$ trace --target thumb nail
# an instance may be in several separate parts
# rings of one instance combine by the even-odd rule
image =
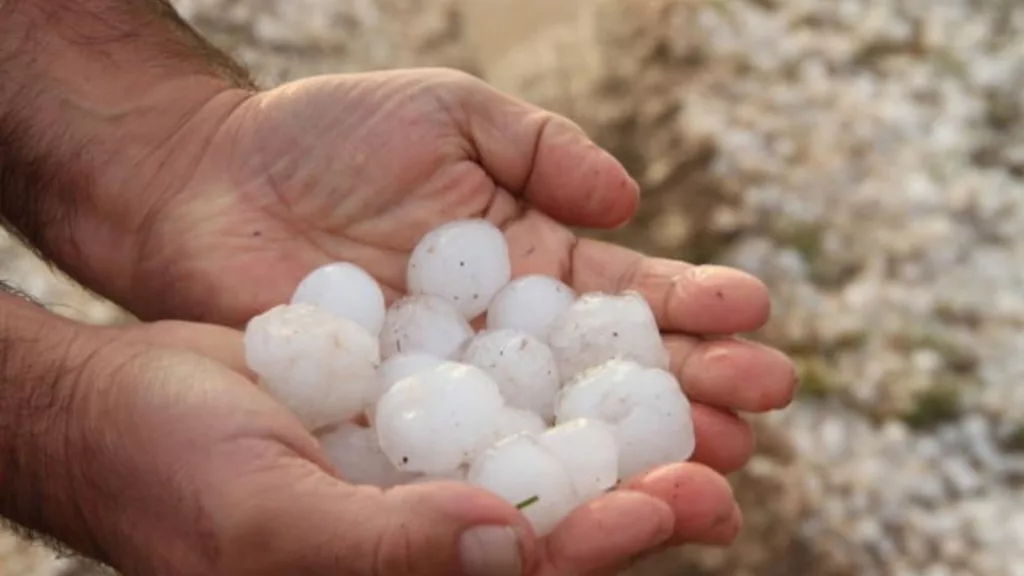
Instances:
[[[510,526],[479,526],[467,530],[460,538],[460,553],[463,569],[466,576],[522,576],[523,566],[517,534]]]

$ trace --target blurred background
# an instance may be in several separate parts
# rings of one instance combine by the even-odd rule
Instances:
[[[730,550],[689,548],[660,555],[632,572],[634,576],[1024,575],[1024,162],[1024,4],[1018,0],[176,0],[179,10],[216,44],[243,60],[266,87],[313,74],[425,65],[458,67],[532,102],[569,116],[618,157],[645,188],[643,204],[635,224],[605,237],[658,255],[738,266],[763,278],[774,291],[774,318],[756,337],[783,348],[798,360],[804,384],[793,408],[756,420],[760,448],[750,466],[732,478],[747,518],[744,534]],[[91,322],[114,321],[119,311],[84,294],[5,239],[0,273],[66,314]],[[5,534],[0,537],[0,576],[85,574],[89,571]]]

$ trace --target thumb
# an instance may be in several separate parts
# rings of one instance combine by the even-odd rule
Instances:
[[[507,95],[476,78],[466,77],[463,89],[451,91],[459,99],[452,108],[462,115],[459,120],[472,141],[480,164],[500,186],[523,198],[550,216],[566,225],[605,228],[618,227],[632,218],[638,207],[640,191],[637,183],[614,157],[587,137],[583,130],[568,119]]]
[[[265,476],[256,486],[249,482],[245,493],[257,496],[230,508],[243,512],[234,519],[232,549],[240,555],[228,565],[245,566],[238,574],[289,574],[372,576],[518,576],[526,574],[534,554],[532,532],[515,508],[487,492],[460,483],[430,483],[403,485],[387,491],[367,486],[350,486],[326,473],[313,463],[297,458]]]

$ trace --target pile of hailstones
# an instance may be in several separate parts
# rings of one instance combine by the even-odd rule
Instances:
[[[531,274],[512,280],[509,248],[501,231],[482,219],[467,219],[444,224],[423,236],[409,258],[406,281],[408,294],[387,307],[381,287],[365,270],[348,262],[332,263],[314,271],[299,283],[290,303],[277,306],[250,320],[245,333],[246,360],[267,392],[288,408],[320,441],[328,457],[350,483],[389,487],[408,483],[441,480],[464,481],[488,490],[520,508],[540,536],[547,533],[575,508],[618,486],[619,482],[656,467],[688,459],[696,446],[689,403],[669,368],[669,358],[650,306],[637,292],[577,294],[558,278]]]

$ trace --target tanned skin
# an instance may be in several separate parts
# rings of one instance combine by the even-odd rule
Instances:
[[[105,229],[114,221],[126,228],[140,223],[117,212],[118,200],[99,196],[125,187],[114,175],[131,174],[130,186],[140,188],[154,184],[145,178],[156,171],[164,157],[159,152],[178,143],[175,137],[199,110],[226,87],[254,93],[257,88],[245,68],[197,34],[165,0],[7,0],[0,2],[0,218],[42,256],[89,284],[97,278],[82,263],[85,239],[113,234]]]

